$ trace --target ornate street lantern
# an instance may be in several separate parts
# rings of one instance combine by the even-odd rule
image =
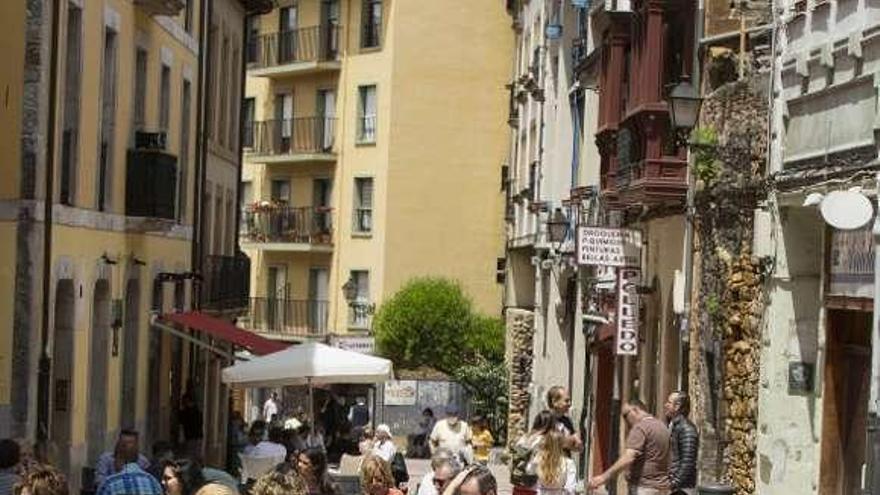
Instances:
[[[565,241],[569,228],[569,220],[563,212],[561,208],[556,208],[553,213],[547,221],[547,229],[550,242],[556,246],[554,247],[558,250],[561,244]]]
[[[696,125],[702,100],[694,87],[686,79],[675,86],[669,94],[670,116],[674,128],[692,128]]]

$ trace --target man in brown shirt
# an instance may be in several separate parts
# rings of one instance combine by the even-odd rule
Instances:
[[[632,399],[622,405],[621,413],[630,428],[625,445],[625,450],[618,460],[605,472],[590,479],[587,487],[592,490],[604,485],[619,472],[628,468],[627,480],[630,495],[665,495],[668,491],[668,477],[670,457],[670,435],[667,426],[662,422],[648,413],[644,404],[637,399]]]

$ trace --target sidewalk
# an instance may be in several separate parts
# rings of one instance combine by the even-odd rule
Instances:
[[[430,460],[426,459],[406,459],[407,468],[410,476],[410,494],[415,495],[418,489],[418,485],[422,478],[430,469]],[[498,484],[498,495],[512,495],[512,488],[508,466],[503,464],[495,464],[489,466],[494,475]]]

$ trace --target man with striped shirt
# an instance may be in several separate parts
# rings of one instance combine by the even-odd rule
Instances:
[[[117,446],[115,457],[121,468],[114,474],[106,478],[101,484],[98,489],[97,495],[163,495],[163,490],[158,481],[138,464],[138,452],[136,446],[122,444]]]

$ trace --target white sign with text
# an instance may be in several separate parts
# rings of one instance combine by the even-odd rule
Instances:
[[[640,270],[636,268],[619,268],[618,273],[618,300],[617,333],[615,347],[617,355],[637,355],[639,340],[638,332],[639,318],[639,303],[638,288],[640,280]]]
[[[632,267],[640,267],[641,257],[641,232],[637,230],[596,227],[578,227],[578,264],[595,266]]]

